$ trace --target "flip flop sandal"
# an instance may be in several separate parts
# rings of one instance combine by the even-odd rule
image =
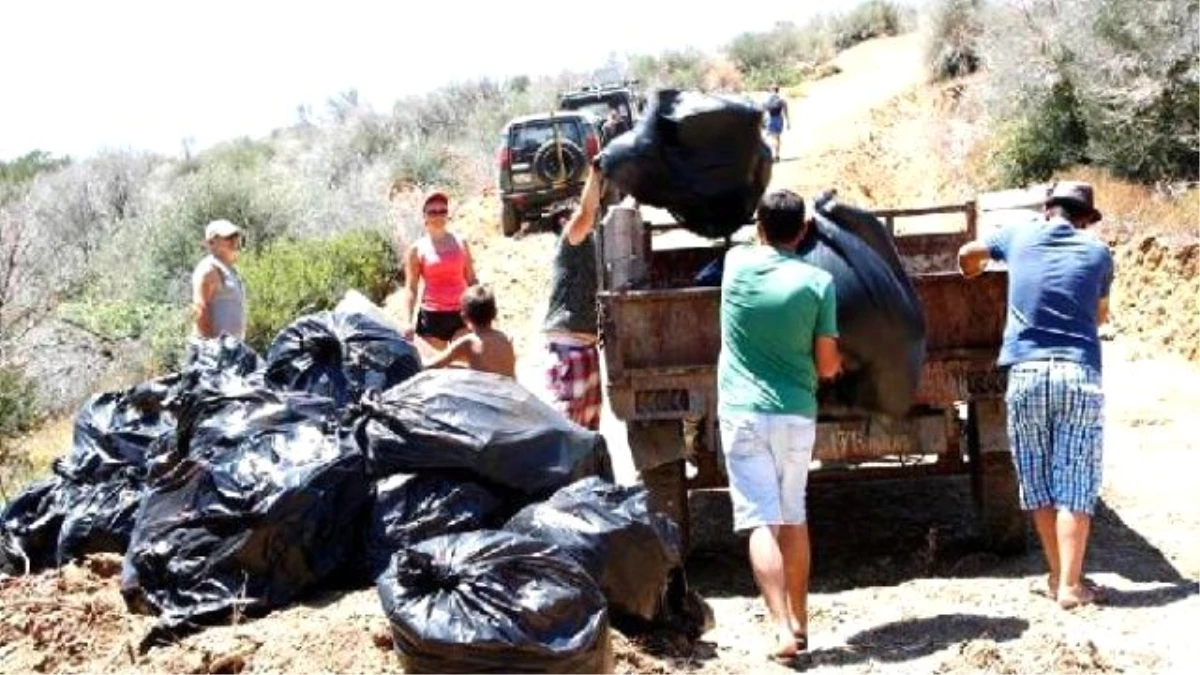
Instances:
[[[798,660],[800,653],[798,645],[794,644],[782,646],[768,655],[768,659],[776,663],[787,666],[794,664]]]

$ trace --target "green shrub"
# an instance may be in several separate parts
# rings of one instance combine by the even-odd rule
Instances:
[[[638,55],[631,60],[630,69],[633,76],[649,89],[662,88],[697,89],[703,86],[705,75],[710,65],[708,57],[698,49],[689,48],[682,50],[670,50],[657,55]]]
[[[1002,134],[1004,140],[995,159],[1001,182],[1006,185],[1021,185],[1048,180],[1056,170],[1087,162],[1088,131],[1080,112],[1080,103],[1071,82],[1061,81],[1052,87],[1050,96],[1034,107],[1030,114],[1016,122]]]
[[[903,31],[905,18],[903,13],[896,3],[886,0],[866,0],[847,13],[836,18],[832,21],[833,42],[835,49],[839,51],[847,49],[857,44],[876,37],[896,35]]]
[[[122,298],[102,299],[91,297],[65,303],[59,306],[58,313],[61,318],[101,338],[117,341],[140,341],[149,351],[131,354],[129,366],[138,371],[153,373],[173,371],[182,366],[182,359],[190,329],[191,308],[188,303],[172,304],[147,302],[134,298]]]
[[[1122,178],[1145,182],[1195,180],[1200,176],[1200,81],[1200,34],[1196,30],[1200,6],[1195,0],[1099,0],[1065,3],[1054,0],[1030,0],[1022,4],[989,3],[980,42],[983,60],[988,72],[984,104],[994,120],[1020,122],[1002,134],[1006,163],[1002,172],[1010,176],[1046,175],[1048,167],[1084,159]],[[1074,140],[1086,136],[1086,145],[1081,150],[1075,142],[1038,148],[1037,144],[1061,139]],[[1070,106],[1064,106],[1062,82],[1070,82]]]
[[[148,241],[142,242],[149,252],[139,286],[140,299],[150,302],[177,301],[185,299],[190,271],[204,254],[203,229],[209,221],[227,218],[245,231],[244,246],[248,252],[258,251],[287,230],[288,223],[294,219],[294,211],[288,186],[274,179],[264,171],[235,170],[219,165],[205,168],[180,180],[174,202],[160,211],[147,231]]]
[[[249,312],[247,342],[256,349],[264,350],[279,331],[303,314],[333,308],[348,289],[357,290],[376,302],[382,302],[391,290],[399,272],[397,255],[388,234],[375,230],[359,230],[324,239],[279,240],[257,253],[245,255],[238,265],[247,288]]]
[[[19,366],[11,364],[0,365],[0,438],[10,438],[31,430],[41,419],[38,405],[36,385]]]

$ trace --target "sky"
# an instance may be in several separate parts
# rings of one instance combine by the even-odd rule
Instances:
[[[177,154],[187,138],[196,150],[239,136],[261,136],[297,120],[297,108],[305,103],[320,111],[331,96],[356,88],[360,100],[379,110],[389,110],[396,99],[454,82],[486,76],[536,75],[601,67],[611,54],[654,53],[691,46],[712,50],[747,30],[766,30],[779,20],[801,21],[813,14],[850,9],[858,0],[761,0],[713,5],[721,11],[699,11],[696,1],[574,2],[541,0],[413,1],[212,0],[184,2],[117,0],[2,0],[0,8],[0,161],[37,149],[81,158],[105,149],[132,149]]]

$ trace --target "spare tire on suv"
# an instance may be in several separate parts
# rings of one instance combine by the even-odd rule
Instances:
[[[547,183],[566,182],[576,181],[580,179],[587,164],[587,159],[583,149],[569,139],[560,138],[556,141],[548,141],[541,145],[536,152],[533,159],[533,170],[539,178]]]

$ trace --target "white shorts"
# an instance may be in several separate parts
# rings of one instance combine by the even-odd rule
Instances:
[[[813,419],[797,415],[754,413],[737,413],[720,416],[721,440],[729,482],[735,530],[742,531],[769,525],[806,524],[806,490],[809,466],[815,441],[816,425]]]

